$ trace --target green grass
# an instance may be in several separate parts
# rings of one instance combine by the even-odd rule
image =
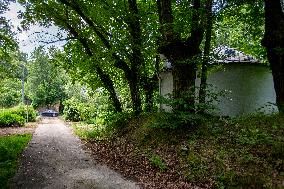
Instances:
[[[80,123],[76,123],[72,125],[73,128],[76,135],[83,139],[97,139],[97,140],[101,138],[105,127],[101,125],[95,124],[87,124],[82,122]]]
[[[167,166],[163,160],[159,155],[153,154],[152,154],[149,159],[149,160],[151,163],[152,164],[156,167],[160,169],[161,172],[164,172],[167,168]]]
[[[9,187],[9,181],[14,175],[17,168],[18,162],[19,157],[23,150],[26,146],[29,141],[31,140],[32,136],[31,134],[26,134],[22,135],[16,135],[6,136],[0,137],[0,187],[4,189]]]

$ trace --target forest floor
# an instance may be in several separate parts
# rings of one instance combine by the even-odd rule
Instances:
[[[284,117],[279,115],[256,115],[230,119],[214,118],[197,125],[180,126],[176,128],[163,128],[164,126],[160,120],[156,121],[160,114],[154,114],[137,117],[139,118],[131,117],[127,120],[125,116],[119,116],[119,121],[114,122],[103,129],[100,124],[75,123],[73,126],[75,133],[85,140],[88,148],[91,149],[97,160],[113,169],[117,170],[125,176],[133,179],[142,184],[143,188],[152,189],[180,189],[203,188],[249,188],[253,189],[270,188],[284,188]]]
[[[138,185],[131,181],[126,180],[119,174],[105,166],[100,164],[94,160],[86,149],[83,149],[84,144],[77,138],[73,134],[70,128],[65,125],[64,122],[56,118],[43,118],[40,122],[34,133],[33,137],[28,146],[23,153],[20,161],[20,165],[16,174],[11,183],[11,188],[27,188],[31,189],[44,188],[66,188],[70,189],[75,188],[87,189],[91,188],[102,189],[108,188],[123,189],[131,189],[140,188]],[[2,131],[2,132],[11,133],[15,133],[14,129],[10,131]]]

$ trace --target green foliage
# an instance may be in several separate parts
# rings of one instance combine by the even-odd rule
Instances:
[[[237,1],[238,3],[228,6],[224,9],[218,15],[218,20],[216,24],[216,33],[217,35],[215,39],[217,45],[226,45],[235,48],[244,52],[245,53],[253,56],[259,60],[266,62],[267,61],[265,48],[261,44],[261,40],[264,34],[264,5],[263,1],[258,0],[253,2],[245,1]]]
[[[9,1],[0,1],[0,74],[0,80],[4,77],[12,75],[14,70],[13,69],[14,67],[12,61],[12,54],[16,51],[18,47],[16,42],[14,38],[14,34],[11,30],[11,24],[1,15],[4,13],[8,10]]]
[[[72,100],[73,99],[69,99],[63,102],[64,106],[64,110],[63,111],[64,117],[66,120],[75,121],[79,121],[81,120],[79,111],[77,107],[77,103]]]
[[[183,163],[187,164],[189,169],[183,171],[191,181],[198,182],[214,179],[216,188],[281,188],[281,184],[276,179],[283,179],[283,168],[284,164],[283,159],[284,152],[281,148],[284,142],[283,134],[284,130],[283,119],[282,115],[273,115],[269,116],[261,114],[251,116],[243,117],[226,120],[212,120],[195,131],[189,137],[186,149],[182,154]],[[276,172],[277,175],[271,176]]]
[[[13,113],[11,111],[7,110],[4,110],[0,112],[0,127],[4,127],[19,126],[23,126],[25,123],[25,119],[23,117]]]
[[[14,135],[10,136],[0,137],[0,185],[2,189],[8,189],[9,187],[9,182],[12,178],[14,175],[16,171],[18,163],[18,159],[23,150],[31,139],[33,135],[27,134],[23,135]]]
[[[21,102],[21,93],[20,91],[21,87],[20,80],[16,79],[4,79],[6,80],[2,80],[0,88],[0,107],[8,108],[11,107],[15,106]]]
[[[32,106],[28,106],[20,105],[9,109],[9,111],[13,114],[19,115],[20,116],[24,118],[26,122],[32,122],[36,121],[37,113],[33,107]]]
[[[151,163],[152,164],[156,167],[159,168],[160,171],[163,172],[167,169],[167,165],[166,164],[160,156],[155,154],[152,154],[149,159],[149,160]]]
[[[126,127],[129,122],[134,116],[135,115],[131,112],[122,112],[120,113],[113,114],[111,115],[105,116],[104,122],[106,126],[115,130],[117,129],[121,129],[125,127]]]
[[[73,127],[75,131],[75,134],[79,136],[80,138],[92,140],[94,139],[99,140],[104,137],[105,126],[103,125],[95,124],[77,123],[78,124],[74,124]]]
[[[200,114],[197,114],[189,112],[184,112],[181,111],[177,112],[173,112],[175,113],[168,112],[164,112],[157,114],[155,119],[153,120],[149,126],[149,127],[158,128],[162,128],[177,129],[188,126],[196,126],[207,120],[208,119],[204,116]]]
[[[64,108],[63,113],[66,120],[75,121],[86,121],[92,118],[95,118],[97,114],[97,110],[95,104],[86,103],[82,102],[79,101],[74,98],[72,98],[65,101],[64,102]]]
[[[0,112],[0,127],[22,126],[26,123],[24,122],[31,122],[36,121],[37,112],[30,106],[26,106],[20,105],[15,107],[7,109],[2,109]]]
[[[41,106],[48,107],[57,103],[61,101],[65,98],[64,88],[64,84],[66,79],[65,74],[59,67],[55,65],[49,60],[49,56],[44,51],[43,47],[38,47],[33,53],[33,61],[28,64],[29,76],[27,82],[26,92],[27,96],[31,99],[34,107],[39,107]]]
[[[206,90],[207,96],[205,103],[199,103],[197,96],[198,92],[193,92],[191,91],[187,93],[183,94],[181,98],[174,99],[171,94],[167,98],[160,96],[158,100],[160,104],[166,105],[172,108],[177,107],[182,110],[176,110],[172,112],[160,112],[150,126],[150,127],[159,128],[166,128],[175,129],[186,126],[194,126],[199,125],[205,122],[215,113],[217,109],[215,104],[218,103],[221,96],[224,96],[224,92],[212,92],[214,91],[212,86],[208,86]],[[190,99],[194,99],[195,103],[190,103]]]
[[[23,6],[28,8],[22,15],[24,28],[28,28],[33,23],[39,23],[44,26],[48,26],[51,22],[66,31],[69,39],[64,47],[64,51],[55,53],[57,55],[55,59],[64,67],[74,80],[78,80],[86,84],[95,91],[98,88],[103,87],[108,91],[110,96],[117,94],[126,94],[121,95],[123,99],[127,99],[132,95],[138,97],[138,102],[143,91],[142,84],[136,78],[149,78],[153,77],[156,70],[154,62],[157,52],[157,47],[158,25],[158,15],[152,13],[156,11],[156,6],[155,2],[151,2],[137,1],[137,7],[138,11],[137,15],[128,7],[132,7],[131,2],[113,1],[101,1],[95,2],[75,1],[69,2],[52,0],[45,3],[38,1],[26,1],[20,0]],[[131,82],[140,87],[135,94],[130,94],[130,88]],[[137,32],[132,31],[139,27]],[[61,11],[65,10],[68,14]],[[132,5],[136,6],[136,2]],[[59,36],[59,39],[63,38]]]

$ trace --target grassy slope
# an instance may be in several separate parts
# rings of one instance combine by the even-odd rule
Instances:
[[[23,135],[16,135],[6,136],[0,137],[0,185],[2,189],[8,188],[8,183],[10,179],[14,176],[17,166],[18,162],[18,159],[21,153],[26,146],[29,141],[31,140],[32,136],[31,134],[25,134]]]
[[[197,185],[206,188],[284,188],[284,117],[277,115],[267,116],[259,115],[234,119],[212,119],[205,123],[198,126],[191,126],[174,129],[169,129],[153,128],[148,126],[153,124],[159,115],[153,115],[137,119],[132,119],[121,128],[122,123],[119,122],[120,128],[114,133],[103,140],[99,137],[101,132],[95,125],[91,126],[76,127],[77,133],[82,137],[89,139],[91,147],[103,158],[108,162],[112,162],[111,166],[122,171],[124,174],[146,182],[152,179],[153,183],[149,185],[153,188],[169,188],[174,187],[169,184],[183,183],[182,185],[176,185],[177,189],[186,186]]]

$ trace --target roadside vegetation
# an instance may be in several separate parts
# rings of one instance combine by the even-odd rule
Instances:
[[[121,171],[125,176],[130,177],[143,182],[150,188],[179,188],[188,187],[195,185],[206,188],[283,188],[284,172],[284,117],[278,114],[270,115],[257,114],[248,116],[233,118],[220,118],[216,117],[204,118],[196,125],[185,124],[175,128],[164,127],[164,123],[161,122],[164,112],[151,115],[143,115],[139,117],[130,116],[129,114],[119,115],[115,119],[104,126],[97,124],[88,125],[83,123],[75,124],[74,127],[76,133],[88,142],[88,146],[98,155],[98,159]]]
[[[12,108],[0,109],[0,128],[3,127],[8,127],[25,126],[23,125],[27,122],[32,122],[36,121],[37,112],[30,106],[26,106],[20,105]]]
[[[32,136],[31,134],[24,134],[22,135],[1,136],[0,137],[0,185],[2,189],[8,189],[9,187],[9,182],[10,180],[14,175],[16,171],[19,162],[18,161],[20,155],[26,146],[29,141],[31,140]]]
[[[67,121],[81,121],[74,125],[75,132],[83,139],[88,141],[87,145],[95,151],[100,160],[119,170],[126,175],[144,183],[146,188],[189,188],[196,185],[206,188],[284,188],[283,152],[284,74],[284,39],[284,20],[281,1],[257,0],[189,0],[171,0],[141,1],[135,0],[117,1],[50,0],[46,1],[24,0],[15,1],[24,8],[17,14],[21,21],[20,26],[14,26],[4,15],[12,1],[5,0],[0,2],[0,107],[6,109],[0,111],[0,127],[9,127],[22,126],[27,121],[33,120],[35,114],[33,109],[24,110],[27,106],[11,108],[21,103],[28,104],[38,110],[56,108]],[[276,97],[275,103],[281,115],[276,114],[270,115],[258,114],[234,118],[228,118],[211,116],[218,97],[214,95],[212,100],[207,78],[210,73],[209,64],[224,61],[231,57],[233,62],[241,59],[229,52],[220,55],[215,49],[227,51],[223,47],[239,50],[248,55],[245,61],[254,59],[261,64],[268,64],[271,70]],[[21,52],[13,28],[23,32],[37,24],[46,28],[55,26],[59,27],[57,35],[34,32],[33,36],[41,40],[41,44],[56,44],[51,48],[38,47],[29,55]],[[172,94],[163,102],[158,100],[161,90],[161,79],[158,75],[166,68],[172,71]],[[173,113],[158,112],[158,104],[170,104]],[[57,48],[56,42],[64,42],[63,48]],[[196,78],[200,78],[200,85],[196,86]],[[236,80],[238,85],[244,85]]]
[[[35,110],[30,106],[19,105],[11,108],[0,109],[0,169],[0,183],[1,189],[8,189],[10,180],[14,175],[17,169],[19,159],[22,152],[27,145],[27,143],[32,139],[32,134],[17,134],[20,133],[29,133],[33,132],[35,126],[30,124],[29,124],[27,129],[24,128],[27,122],[35,122],[37,114]]]

